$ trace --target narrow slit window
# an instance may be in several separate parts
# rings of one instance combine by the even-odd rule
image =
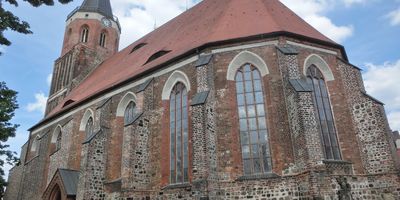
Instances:
[[[320,70],[315,66],[313,65],[308,68],[307,73],[307,79],[308,83],[312,86],[313,92],[313,99],[315,107],[316,112],[316,116],[318,120],[321,137],[321,141],[323,149],[325,159],[332,160],[340,160],[341,158],[335,126],[333,118],[333,112],[332,112],[330,100],[324,77]]]
[[[187,91],[185,87],[182,83],[177,83],[173,89],[170,96],[170,183],[173,184],[181,183],[185,183],[189,181],[189,144],[188,121],[188,102]]]
[[[82,29],[80,42],[87,43],[88,41],[89,32],[89,28],[87,27],[83,27]]]
[[[272,164],[269,146],[269,141],[266,120],[267,115],[265,109],[263,88],[262,85],[262,79],[260,73],[256,67],[250,64],[247,64],[238,69],[235,80],[236,84],[237,107],[239,120],[239,129],[244,175],[253,175],[269,173],[272,169]]]
[[[105,47],[106,43],[106,33],[104,32],[103,31],[100,35],[99,45],[102,47]]]

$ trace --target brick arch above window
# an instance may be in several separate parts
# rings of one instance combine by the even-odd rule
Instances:
[[[191,88],[189,79],[187,75],[183,72],[179,71],[174,71],[170,76],[164,85],[164,87],[162,93],[162,100],[169,100],[170,98],[171,93],[175,85],[179,82],[181,82],[185,87],[187,91],[188,92],[189,92]]]
[[[321,57],[320,56],[315,54],[311,54],[311,55],[307,57],[304,63],[303,72],[303,73],[306,77],[307,75],[308,68],[314,65],[315,66],[320,70],[324,77],[325,81],[331,81],[335,80],[334,76],[329,66],[325,60]]]
[[[259,71],[262,77],[270,73],[267,65],[263,59],[261,57],[254,53],[249,51],[242,51],[242,52],[235,56],[235,57],[231,62],[228,67],[227,76],[227,80],[229,80],[234,81],[238,70],[240,68],[246,64],[251,64],[256,67]]]
[[[118,117],[123,117],[125,113],[125,111],[130,102],[134,102],[136,105],[136,102],[137,98],[135,94],[131,92],[127,92],[122,98],[119,103],[117,108],[116,115]]]
[[[87,123],[90,118],[92,118],[93,121],[94,119],[94,113],[91,109],[87,109],[85,113],[82,118],[80,125],[79,131],[85,131]]]

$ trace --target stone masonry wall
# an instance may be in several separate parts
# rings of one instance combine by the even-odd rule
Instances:
[[[395,171],[395,162],[390,151],[390,142],[388,138],[389,129],[388,126],[385,112],[382,104],[369,96],[366,95],[359,70],[339,60],[339,66],[342,78],[344,82],[344,87],[348,97],[347,102],[352,112],[354,127],[355,125],[357,133],[356,133],[363,163],[363,166],[367,173],[373,174],[380,173],[391,173]]]
[[[49,135],[46,131],[43,136],[41,136],[38,143],[39,147],[39,152],[37,152],[37,156],[34,157],[29,160],[26,160],[24,169],[24,173],[21,187],[20,196],[20,200],[40,200],[42,192],[44,191],[44,187],[47,180],[45,173],[45,168],[47,157],[48,147]],[[29,148],[27,151],[30,152]],[[32,139],[36,137],[35,135]]]
[[[51,154],[49,158],[49,165],[48,169],[47,182],[46,186],[49,184],[58,168],[68,169],[68,152],[70,152],[70,148],[71,142],[72,132],[73,122],[71,119],[69,122],[62,127],[61,148],[57,151]],[[51,133],[53,133],[54,129],[51,129]]]

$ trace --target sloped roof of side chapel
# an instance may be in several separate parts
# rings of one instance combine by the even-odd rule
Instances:
[[[319,32],[289,9],[278,0],[204,0],[198,4],[130,45],[106,60],[99,66],[77,87],[43,120],[32,129],[66,111],[71,109],[129,81],[137,80],[147,74],[205,48],[210,46],[254,39],[258,39],[285,35],[341,49],[346,60],[344,48]],[[150,57],[161,50],[170,52],[150,62],[147,62]],[[71,100],[75,102],[63,108],[64,103]],[[132,49],[142,44],[146,44],[132,53]]]

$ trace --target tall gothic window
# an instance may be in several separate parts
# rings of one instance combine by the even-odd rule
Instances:
[[[86,136],[87,138],[91,136],[93,134],[94,130],[94,124],[93,119],[94,118],[90,117],[87,122],[86,125],[85,130]]]
[[[61,130],[57,133],[56,146],[56,151],[60,150],[61,148],[61,144],[62,134]]]
[[[124,114],[124,123],[127,124],[131,123],[133,120],[135,116],[136,110],[136,104],[132,101],[131,101],[126,108]]]
[[[189,139],[188,132],[188,102],[187,91],[185,87],[182,83],[177,83],[173,89],[170,96],[170,183],[174,184],[177,183],[184,183],[189,181],[188,175],[189,165],[189,154],[188,152],[189,148],[188,143]]]
[[[264,100],[264,95],[262,85],[262,81],[260,73],[257,68],[249,64],[247,64],[238,69],[235,80],[236,82],[236,88],[238,112],[239,119],[240,137],[244,174],[249,175],[262,174],[271,172],[272,167],[266,121],[266,116]]]
[[[106,33],[104,32],[103,31],[100,35],[99,45],[102,47],[105,47],[106,41]]]
[[[88,43],[89,28],[85,26],[85,27],[82,28],[80,42],[86,43],[87,41]]]
[[[337,137],[334,123],[332,109],[325,81],[322,72],[315,66],[313,65],[308,68],[307,73],[307,82],[313,86],[313,95],[315,107],[317,113],[316,115],[318,119],[321,135],[321,140],[323,148],[325,159],[340,160],[341,158]]]

